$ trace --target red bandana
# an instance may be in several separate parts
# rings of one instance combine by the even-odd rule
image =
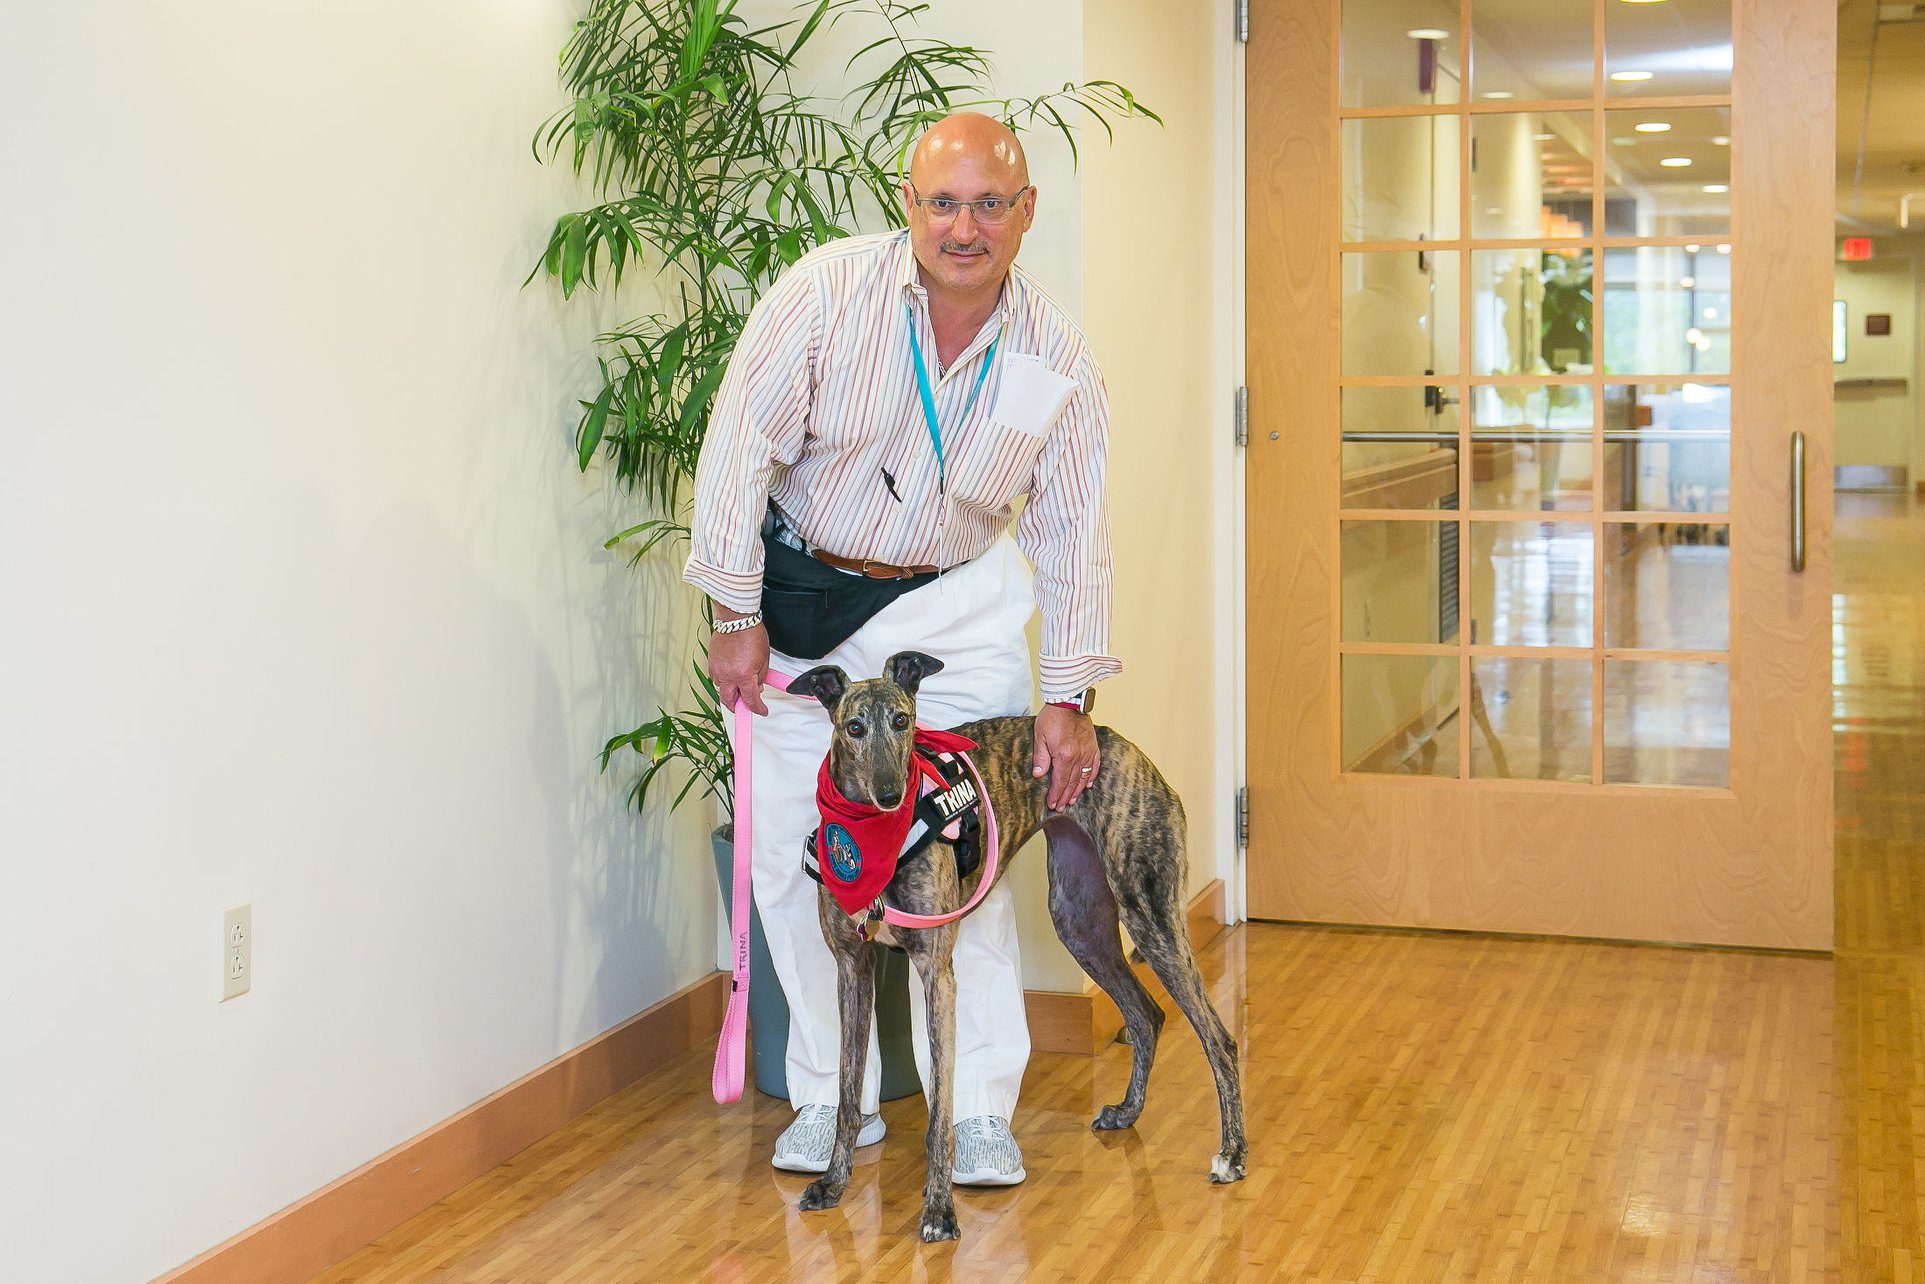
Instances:
[[[916,801],[926,782],[939,789],[946,785],[939,772],[919,753],[912,753],[907,795],[897,809],[886,811],[844,798],[833,784],[826,755],[818,774],[817,802],[822,822],[816,836],[816,853],[823,884],[841,907],[852,916],[862,914],[892,881],[900,855],[915,817]],[[917,727],[914,738],[915,748],[933,753],[961,753],[977,747],[973,741],[954,733]]]

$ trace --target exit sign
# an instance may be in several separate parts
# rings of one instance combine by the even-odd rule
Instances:
[[[1873,244],[1870,237],[1849,237],[1842,240],[1842,260],[1847,262],[1866,261],[1873,257]]]

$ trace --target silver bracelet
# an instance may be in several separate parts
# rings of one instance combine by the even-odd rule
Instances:
[[[758,610],[748,615],[715,624],[712,631],[715,636],[745,631],[761,625],[763,621],[763,613]]]

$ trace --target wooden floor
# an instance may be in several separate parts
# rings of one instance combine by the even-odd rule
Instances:
[[[708,1049],[700,1049],[591,1112],[321,1278],[364,1281],[942,1280],[1670,1281],[1925,1280],[1925,521],[1907,501],[1844,497],[1838,528],[1838,951],[1835,959],[1250,925],[1230,933],[1205,958],[1215,996],[1245,1054],[1250,1115],[1250,1179],[1225,1189],[1206,1183],[1216,1112],[1203,1059],[1186,1029],[1169,1025],[1144,1120],[1132,1134],[1095,1136],[1087,1121],[1125,1082],[1128,1051],[1033,1057],[1018,1125],[1030,1178],[1018,1189],[960,1193],[961,1244],[924,1247],[914,1240],[921,1167],[919,1099],[885,1105],[891,1136],[864,1156],[843,1209],[804,1216],[793,1208],[805,1181],[769,1169],[766,1156],[789,1111],[766,1097],[721,1109],[708,1100]]]

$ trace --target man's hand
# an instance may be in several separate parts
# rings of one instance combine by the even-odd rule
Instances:
[[[708,673],[716,688],[719,701],[725,714],[732,713],[739,696],[755,714],[766,716],[768,711],[761,698],[760,691],[769,669],[770,648],[766,627],[758,626],[735,633],[713,635],[710,640],[708,654]],[[733,611],[718,604],[714,610],[718,621],[741,618],[745,613]]]
[[[1083,713],[1053,705],[1045,705],[1035,719],[1034,777],[1051,776],[1046,801],[1048,808],[1059,811],[1068,809],[1094,780],[1100,765],[1097,741],[1091,719]]]

